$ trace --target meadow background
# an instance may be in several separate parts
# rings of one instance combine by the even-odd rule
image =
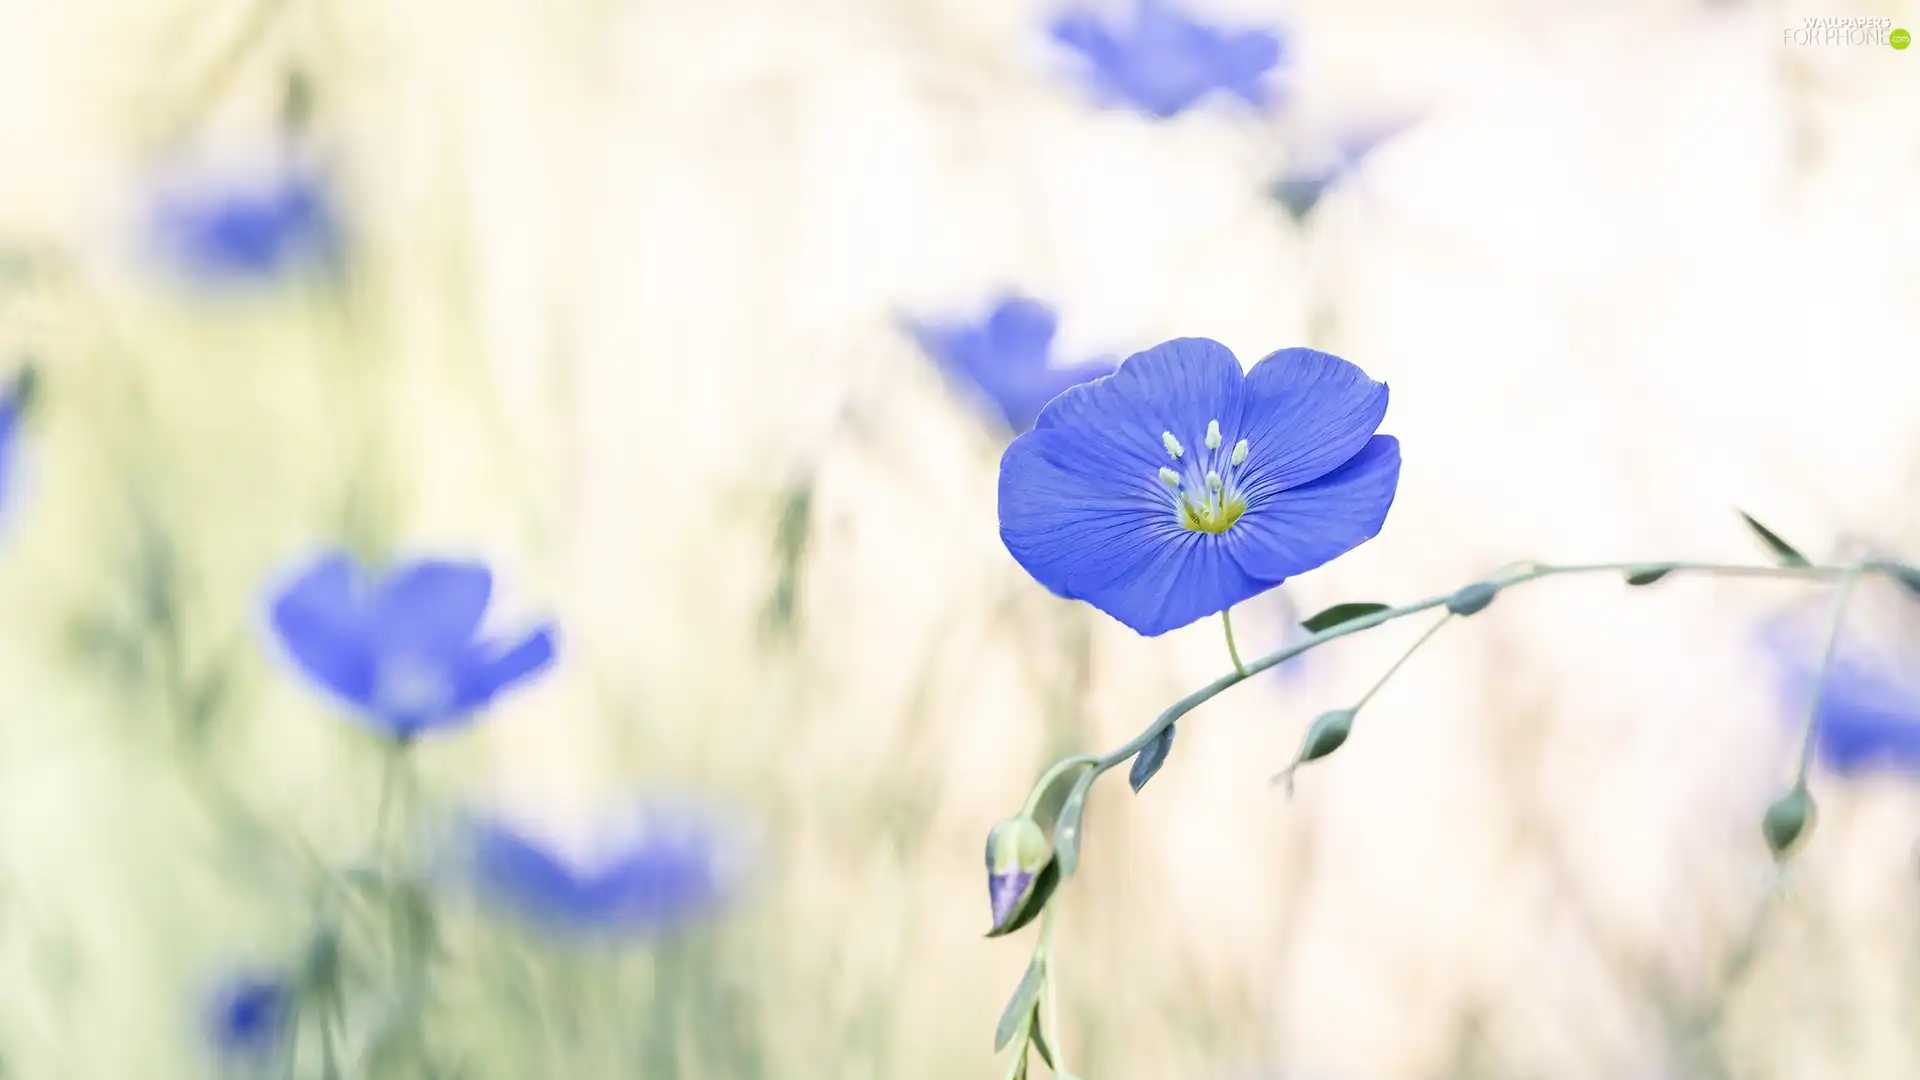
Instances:
[[[1246,612],[1241,633],[1255,652],[1277,646],[1298,611],[1440,593],[1515,560],[1763,559],[1732,509],[1747,508],[1818,556],[1919,549],[1920,381],[1913,322],[1920,305],[1920,53],[1783,45],[1803,15],[1881,15],[1920,25],[1915,4],[1228,2],[1197,9],[1287,33],[1286,103],[1263,120],[1223,104],[1163,122],[1094,105],[1042,32],[1049,7],[996,0],[7,1],[0,4],[0,366],[39,371],[0,545],[0,1075],[32,1079],[214,1076],[200,1004],[225,969],[297,956],[315,913],[298,858],[350,864],[373,828],[382,754],[366,732],[292,673],[262,629],[266,589],[318,548],[482,555],[502,574],[505,610],[557,618],[562,660],[467,730],[422,742],[413,755],[430,801],[489,806],[566,845],[608,803],[659,792],[720,805],[751,835],[751,870],[726,912],[681,932],[588,951],[538,944],[540,1008],[481,965],[442,982],[431,1018],[445,1077],[937,1078],[993,1075],[992,1025],[1027,961],[1024,940],[989,940],[981,841],[1055,755],[1113,748],[1227,664],[1211,621],[1152,641],[1045,593],[1009,559],[995,532],[995,465],[1006,436],[918,350],[901,317],[971,313],[1009,287],[1058,307],[1063,356],[1122,355],[1176,335],[1216,337],[1248,362],[1288,344],[1330,349],[1389,383],[1406,467],[1383,535]],[[1137,798],[1112,777],[1093,793],[1083,871],[1059,896],[1065,1047],[1082,1077],[1348,1080],[1903,1078],[1920,1075],[1920,798],[1901,776],[1815,777],[1820,831],[1779,883],[1756,822],[1791,776],[1799,703],[1781,699],[1755,626],[1820,599],[1810,585],[1679,579],[1630,593],[1611,580],[1540,582],[1436,640],[1382,694],[1349,745],[1285,796],[1267,785],[1312,717],[1362,691],[1416,632],[1402,624],[1336,643],[1205,706],[1157,781]],[[255,156],[285,129],[292,77],[302,143],[325,167],[349,240],[332,269],[212,283],[158,259],[142,222],[172,172]],[[1418,117],[1297,223],[1265,192],[1301,139],[1377,114]],[[448,934],[470,944],[508,933],[456,911]]]

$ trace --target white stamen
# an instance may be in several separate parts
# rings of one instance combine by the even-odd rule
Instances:
[[[1166,467],[1161,467],[1158,474],[1161,482],[1169,488],[1177,490],[1180,484],[1180,476],[1173,470]]]
[[[1231,456],[1231,464],[1236,467],[1242,465],[1248,457],[1250,449],[1248,440],[1242,439],[1235,446]]]
[[[1223,484],[1221,476],[1216,472],[1209,471],[1206,476],[1206,482],[1211,490],[1218,492],[1222,490]]]
[[[1218,419],[1209,421],[1205,439],[1205,445],[1210,450],[1216,450],[1220,447],[1222,440]]]
[[[1164,431],[1162,437],[1163,444],[1170,455],[1177,460],[1182,457],[1184,450],[1177,438],[1169,431]]]

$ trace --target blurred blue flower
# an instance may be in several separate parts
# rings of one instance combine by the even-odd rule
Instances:
[[[1270,185],[1269,194],[1282,205],[1296,222],[1303,221],[1316,209],[1325,195],[1334,185],[1360,168],[1366,158],[1382,145],[1407,129],[1413,123],[1405,119],[1362,126],[1334,141],[1331,147],[1316,155],[1310,155]]]
[[[150,229],[160,254],[189,277],[213,283],[232,283],[274,278],[298,269],[331,267],[342,249],[343,236],[338,213],[324,175],[312,166],[292,161],[276,161],[266,168],[239,172],[198,171],[177,177],[157,191],[150,209]]]
[[[1832,664],[1820,686],[1816,735],[1816,759],[1839,776],[1852,777],[1882,770],[1920,774],[1920,654],[1908,653],[1905,658],[1874,652],[1842,636]],[[1775,625],[1763,635],[1779,678],[1778,685],[1788,717],[1797,725],[1812,702],[1821,649],[1817,635],[1802,626]]]
[[[1144,636],[1160,635],[1248,599],[1344,553],[1378,534],[1394,497],[1401,462],[1397,439],[1375,433],[1386,412],[1389,389],[1346,360],[1304,348],[1280,350],[1245,372],[1228,348],[1208,339],[1189,338],[1167,342],[1127,359],[1114,375],[1068,390],[1043,410],[1033,430],[1015,439],[1003,456],[999,484],[999,530],[1009,552],[1035,579],[1061,597],[1086,601]]]
[[[909,320],[907,326],[922,349],[937,361],[945,373],[968,392],[984,398],[1015,434],[1029,429],[1043,406],[1069,387],[1110,373],[1116,365],[1105,359],[1064,366],[1051,364],[1051,348],[1058,324],[1055,311],[1038,301],[1016,295],[999,299],[983,323],[932,324]]]
[[[465,721],[502,691],[545,670],[556,659],[555,629],[548,623],[504,642],[482,638],[478,632],[491,598],[493,575],[485,564],[428,558],[396,566],[376,581],[343,552],[321,556],[275,593],[270,605],[270,623],[281,644],[308,677],[359,711],[369,723],[401,740]]]
[[[226,1058],[258,1058],[272,1055],[283,1043],[287,1026],[292,1014],[292,989],[287,981],[276,976],[244,972],[231,977],[216,990],[207,1019],[207,1036],[215,1051]]]
[[[652,934],[672,930],[717,910],[730,898],[729,877],[723,864],[730,851],[730,838],[717,817],[682,806],[650,806],[637,832],[589,862],[573,863],[498,820],[479,819],[469,823],[468,875],[480,896],[550,930],[601,933]]]
[[[1052,38],[1084,58],[1087,76],[1097,95],[1106,103],[1132,108],[1163,120],[1190,109],[1216,90],[1227,92],[1260,109],[1274,98],[1265,78],[1282,62],[1283,46],[1281,35],[1266,29],[1230,29],[1202,24],[1164,0],[1138,0],[1130,24],[1114,27],[1093,10],[1076,8],[1061,12],[1048,25]]]
[[[10,505],[13,488],[19,430],[35,383],[34,368],[27,367],[0,391],[0,511]]]

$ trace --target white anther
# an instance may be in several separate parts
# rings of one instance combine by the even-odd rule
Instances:
[[[1231,457],[1231,464],[1236,467],[1242,465],[1248,457],[1250,449],[1248,440],[1242,439],[1235,445]]]
[[[1169,488],[1177,490],[1180,484],[1180,476],[1173,470],[1166,467],[1161,467],[1158,474],[1161,482]]]
[[[1216,450],[1220,447],[1222,440],[1218,419],[1209,421],[1205,439],[1205,445],[1210,450]]]
[[[1169,454],[1176,460],[1182,457],[1184,450],[1177,438],[1169,431],[1164,431],[1162,437],[1163,444]]]
[[[1224,486],[1219,473],[1210,471],[1206,476],[1206,481],[1209,488],[1215,492],[1220,492]]]

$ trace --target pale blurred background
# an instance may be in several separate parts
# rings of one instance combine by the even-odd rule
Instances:
[[[280,665],[260,630],[265,583],[317,546],[483,554],[500,570],[510,612],[553,612],[564,644],[556,671],[417,755],[433,791],[567,830],[632,791],[697,793],[751,823],[760,858],[746,895],[710,928],[622,953],[628,996],[594,1014],[652,1048],[617,1066],[500,1050],[519,1013],[479,979],[435,1013],[448,1076],[965,1077],[993,1075],[992,1026],[1027,961],[1026,938],[988,941],[981,840],[1059,753],[1110,750],[1226,664],[1211,621],[1152,641],[1042,591],[1005,554],[994,524],[999,433],[900,330],[901,315],[965,315],[1011,287],[1059,308],[1063,356],[1122,355],[1176,335],[1214,336],[1248,362],[1288,344],[1331,349],[1390,383],[1406,468],[1383,535],[1287,588],[1296,609],[1431,596],[1514,560],[1763,559],[1732,510],[1746,507],[1819,557],[1873,547],[1919,554],[1920,50],[1790,46],[1781,32],[1809,16],[1877,15],[1920,26],[1920,3],[1196,1],[1196,10],[1287,35],[1286,101],[1264,119],[1222,104],[1164,122],[1096,106],[1043,34],[1049,7],[1006,0],[202,0],[0,2],[0,368],[32,360],[42,375],[1,548],[0,1075],[33,1079],[213,1076],[196,1027],[199,995],[223,965],[298,951],[309,900],[221,837],[236,813],[344,862],[367,835],[379,774],[369,741]],[[1823,816],[1812,845],[1780,875],[1756,824],[1793,772],[1793,716],[1754,650],[1756,620],[1820,598],[1810,586],[1680,579],[1640,592],[1601,579],[1535,584],[1438,638],[1384,691],[1346,748],[1285,795],[1267,785],[1314,714],[1357,696],[1418,631],[1397,623],[1221,696],[1188,721],[1164,773],[1137,798],[1113,775],[1092,796],[1083,871],[1059,895],[1065,1049],[1088,1080],[1904,1079],[1920,1075],[1920,799],[1911,780],[1814,778]],[[264,282],[210,283],[154,257],[143,215],[174,174],[245,163],[283,138],[293,77],[301,145],[328,177],[348,239],[338,267]],[[1265,191],[1305,140],[1376,115],[1417,117],[1297,224]],[[1280,604],[1252,608],[1241,634],[1263,653],[1288,633]]]

